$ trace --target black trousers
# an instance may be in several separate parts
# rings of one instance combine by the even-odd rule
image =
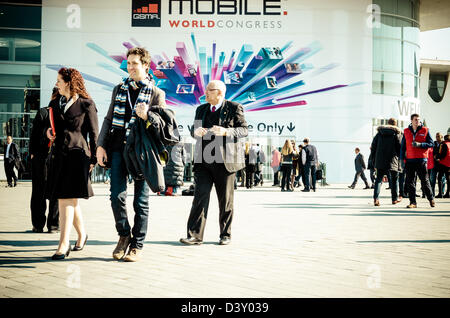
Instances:
[[[306,162],[304,167],[305,175],[305,190],[308,190],[313,189],[315,192],[316,186],[316,163]]]
[[[5,174],[6,174],[8,185],[13,185],[13,180],[15,184],[16,182],[17,184],[17,177],[14,170],[15,162],[13,161],[11,161],[7,158],[5,158],[4,161]]]
[[[281,188],[287,190],[288,190],[292,187],[290,186],[291,182],[291,175],[293,167],[292,164],[282,164],[281,167],[282,179],[281,184]]]
[[[31,210],[32,225],[37,229],[43,229],[46,223],[46,218],[45,214],[47,207],[45,196],[45,178],[44,173],[45,158],[35,157],[31,158],[32,170],[32,190],[30,206]],[[49,210],[47,218],[47,228],[50,229],[51,227],[55,228],[59,227],[59,219],[58,200],[55,198],[49,200]]]
[[[231,173],[227,171],[223,163],[215,163],[209,164],[203,163],[198,165],[194,173],[195,185],[195,189],[193,201],[187,225],[187,238],[194,237],[203,241],[204,232],[207,216],[211,191],[214,184],[219,204],[219,216],[220,238],[227,237],[231,237],[231,225],[233,217],[234,187],[235,172]]]
[[[357,182],[359,177],[361,177],[361,178],[364,182],[367,188],[368,186],[369,188],[369,185],[366,177],[364,173],[364,169],[363,171],[357,172],[355,174],[354,180],[352,184],[352,186],[355,186]]]
[[[443,195],[443,177],[445,176],[446,181],[447,185],[446,194],[449,194],[450,174],[449,167],[439,164],[436,164],[435,169],[436,167],[437,172],[438,190],[439,191],[438,193],[439,195]]]
[[[427,162],[406,162],[405,168],[406,180],[405,182],[406,192],[409,196],[410,204],[416,204],[416,175],[418,176],[421,182],[422,188],[428,200],[434,199],[432,192],[428,174],[427,167]]]
[[[274,172],[274,181],[273,185],[279,185],[279,174],[280,172],[278,168],[277,172]]]
[[[251,164],[247,164],[245,168],[246,181],[245,184],[247,188],[251,188],[254,186],[255,172],[255,165]]]

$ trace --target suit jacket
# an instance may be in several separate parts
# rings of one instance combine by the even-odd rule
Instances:
[[[245,119],[243,107],[241,104],[227,100],[224,100],[220,109],[219,121],[218,126],[221,126],[227,129],[227,136],[220,138],[216,138],[216,140],[220,140],[219,153],[216,157],[218,161],[224,163],[226,170],[231,173],[243,169],[245,166],[245,159],[243,146],[240,139],[248,136],[248,125]],[[204,163],[202,142],[204,137],[203,138],[194,136],[194,130],[199,127],[203,127],[206,115],[211,105],[208,102],[197,107],[194,120],[194,124],[191,129],[191,136],[196,139],[196,143],[194,157],[194,172],[200,163]]]
[[[65,113],[59,108],[59,99],[55,99],[50,102],[50,106],[53,110],[56,134],[55,145],[58,151],[65,153],[73,149],[83,149],[85,153],[90,159],[91,164],[95,164],[97,162],[96,157],[96,147],[98,135],[98,121],[97,110],[95,104],[91,99],[80,97],[67,109]]]
[[[356,172],[361,172],[365,170],[366,168],[366,167],[363,155],[361,153],[357,153],[359,154],[355,157],[355,168]]]
[[[12,141],[9,151],[9,156],[8,158],[10,163],[14,161],[20,160],[20,153],[19,153],[17,145],[13,142]],[[4,145],[4,157],[6,161],[7,144],[6,142]]]
[[[37,112],[36,116],[33,120],[29,146],[29,153],[35,157],[45,158],[47,155],[49,150],[48,146],[49,140],[46,135],[47,128],[50,128],[50,124],[48,107],[43,107]]]

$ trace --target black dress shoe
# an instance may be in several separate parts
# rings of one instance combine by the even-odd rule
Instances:
[[[199,245],[203,243],[203,241],[199,239],[192,237],[188,238],[182,238],[181,237],[180,242],[187,245]]]
[[[86,234],[85,240],[82,246],[80,247],[75,244],[74,249],[73,247],[72,251],[81,251],[85,246],[88,239],[88,235]]]
[[[34,227],[32,228],[32,232],[37,233],[43,233],[43,229],[38,229]]]
[[[59,227],[53,226],[52,226],[48,229],[48,233],[58,233],[60,232]]]
[[[301,190],[301,192],[310,192],[310,190],[308,189],[305,189]]]
[[[68,257],[70,253],[71,249],[70,243],[68,249],[65,254],[56,254],[56,253],[52,256],[52,260],[61,260],[66,258],[64,257]]]
[[[229,237],[224,237],[220,239],[219,244],[220,245],[226,245],[230,244],[231,240]]]
[[[348,187],[348,188],[353,189],[356,187],[352,185],[351,185],[349,186]]]

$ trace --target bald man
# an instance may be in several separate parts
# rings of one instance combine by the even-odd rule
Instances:
[[[230,243],[231,237],[231,226],[233,215],[234,187],[235,172],[245,167],[244,153],[240,139],[248,136],[248,126],[245,119],[242,105],[225,99],[226,87],[222,81],[214,80],[209,83],[206,88],[206,103],[198,106],[196,110],[194,124],[190,134],[196,139],[194,159],[194,168],[195,190],[194,197],[187,226],[187,238],[180,239],[181,243],[188,245],[197,245],[202,244],[212,186],[214,185],[217,193],[219,204],[220,239],[219,244],[226,245]]]

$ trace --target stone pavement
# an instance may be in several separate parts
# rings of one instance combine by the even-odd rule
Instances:
[[[178,238],[185,237],[187,219],[193,197],[159,197],[152,193],[150,199],[149,230],[143,252],[143,259],[135,264],[112,260],[111,254],[118,239],[109,202],[109,186],[100,183],[94,186],[96,196],[88,200],[80,200],[89,238],[86,248],[80,252],[72,252],[67,260],[50,261],[58,243],[59,234],[32,233],[29,205],[32,184],[23,182],[14,188],[0,187],[0,297],[186,297],[190,298],[231,297],[450,297],[450,199],[437,199],[436,208],[430,208],[427,200],[418,198],[419,208],[413,210],[405,209],[407,199],[396,206],[392,206],[388,190],[382,189],[381,207],[373,207],[372,190],[350,190],[344,185],[333,185],[318,189],[317,193],[280,192],[278,188],[267,186],[250,190],[239,188],[235,195],[235,213],[232,231],[232,243],[226,247],[217,245],[219,232],[217,198],[213,190],[203,246],[182,246]],[[77,235],[72,229],[71,240],[73,246]],[[132,207],[132,195],[128,199],[128,206]],[[134,214],[130,208],[131,221]]]

